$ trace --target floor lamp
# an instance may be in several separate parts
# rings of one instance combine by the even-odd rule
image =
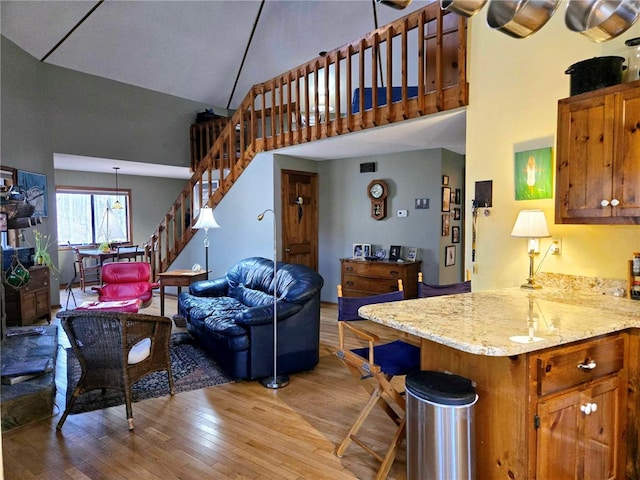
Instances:
[[[195,224],[193,227],[195,229],[205,229],[204,247],[205,245],[205,269],[207,276],[207,280],[209,277],[209,257],[208,250],[209,246],[208,231],[209,228],[220,228],[213,215],[213,212],[211,208],[205,205],[200,211],[199,215]]]
[[[261,379],[260,382],[266,388],[276,389],[286,387],[289,383],[289,377],[286,375],[278,375],[277,372],[277,243],[276,220],[275,212],[271,209],[266,209],[257,216],[258,221],[262,221],[266,212],[270,212],[274,215],[273,226],[273,241],[274,245],[273,262],[273,276],[274,280],[273,285],[273,376]]]

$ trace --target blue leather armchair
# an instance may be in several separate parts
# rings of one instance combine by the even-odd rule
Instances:
[[[274,286],[273,261],[258,256],[242,260],[230,268],[224,277],[196,282],[191,285],[188,292],[181,293],[178,300],[178,311],[186,320],[188,330],[228,374],[237,379],[252,380],[273,375],[273,290]],[[302,265],[278,263],[276,288],[277,296],[278,351],[278,375],[310,370],[317,365],[319,358],[320,295],[324,280],[318,273]]]

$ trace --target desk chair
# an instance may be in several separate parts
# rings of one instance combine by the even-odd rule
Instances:
[[[85,292],[87,283],[94,281],[99,284],[101,281],[101,266],[96,260],[88,257],[81,257],[79,249],[76,247],[72,247],[75,258],[75,265],[79,274],[80,280],[80,284],[82,292]]]
[[[402,376],[420,369],[420,348],[400,340],[384,344],[377,344],[380,340],[378,336],[359,327],[353,325],[363,319],[357,314],[359,306],[403,300],[402,282],[399,280],[399,291],[372,296],[346,298],[342,296],[342,287],[338,284],[338,319],[339,347],[337,354],[351,373],[358,379],[360,383],[370,394],[369,399],[344,438],[334,452],[338,457],[342,457],[352,440],[381,463],[375,479],[386,479],[395,457],[398,447],[405,436],[405,403],[404,392],[398,390],[392,383],[393,377]],[[382,457],[357,436],[366,419],[376,405],[380,406],[396,424],[396,431],[386,451]],[[349,350],[345,348],[345,333],[350,333],[359,339],[367,342],[369,346]]]
[[[423,277],[422,272],[418,272],[418,298],[423,298],[471,292],[471,281],[467,280],[462,282],[441,285],[431,284],[427,284],[423,282]]]
[[[76,399],[82,394],[91,390],[113,388],[124,391],[127,418],[129,431],[134,428],[131,401],[131,387],[136,381],[150,373],[161,371],[167,371],[171,396],[176,392],[171,370],[169,349],[172,325],[170,318],[157,316],[92,310],[64,310],[57,314],[68,337],[73,351],[81,366],[82,373],[63,414],[57,425],[57,430],[61,429]]]

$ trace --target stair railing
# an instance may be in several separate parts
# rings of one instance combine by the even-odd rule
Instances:
[[[372,32],[358,40],[329,52],[261,84],[254,85],[230,119],[209,121],[191,130],[193,174],[147,243],[147,254],[155,274],[166,271],[195,233],[192,228],[201,205],[215,207],[234,184],[256,154],[406,120],[468,105],[468,85],[466,79],[466,19],[441,10],[436,2]],[[194,144],[202,151],[193,152]]]

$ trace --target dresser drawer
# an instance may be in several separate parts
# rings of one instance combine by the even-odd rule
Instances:
[[[390,263],[364,262],[359,262],[355,261],[353,262],[343,262],[342,267],[342,273],[346,274],[363,275],[368,277],[391,278],[401,278],[402,276],[403,269],[396,264]]]
[[[368,277],[364,277],[348,274],[344,274],[342,278],[342,285],[344,290],[357,290],[374,294],[391,292],[396,291],[399,289],[397,280],[393,279],[380,279]]]
[[[545,395],[581,384],[603,376],[617,372],[623,368],[625,343],[623,336],[618,335],[606,338],[599,341],[592,341],[587,345],[577,345],[551,351],[537,356],[538,388],[538,395]]]

